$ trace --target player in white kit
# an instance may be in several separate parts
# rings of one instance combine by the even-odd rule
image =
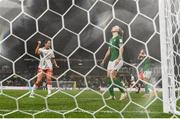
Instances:
[[[48,94],[49,96],[51,93],[52,83],[51,78],[53,74],[53,63],[58,69],[59,67],[56,62],[55,60],[55,56],[53,50],[51,48],[51,42],[50,40],[46,40],[44,43],[44,47],[40,48],[41,42],[39,41],[38,40],[38,44],[35,50],[35,54],[36,54],[40,56],[40,60],[38,68],[37,80],[36,81],[32,88],[32,90],[30,96],[30,97],[34,97],[34,90],[38,88],[42,80],[44,74],[46,75]]]

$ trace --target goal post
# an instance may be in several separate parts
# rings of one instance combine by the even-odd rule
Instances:
[[[166,113],[171,113],[178,114],[179,116],[180,112],[176,110],[176,88],[177,88],[175,84],[176,84],[177,79],[175,79],[176,75],[175,77],[176,74],[174,69],[176,64],[174,60],[175,56],[174,55],[175,51],[174,50],[174,45],[176,45],[177,44],[173,44],[174,36],[179,32],[177,32],[179,26],[178,21],[179,23],[177,16],[178,18],[178,12],[174,12],[173,9],[175,9],[178,11],[179,8],[173,8],[173,6],[178,4],[180,8],[180,1],[174,0],[159,0],[159,14],[160,32],[160,36],[161,52],[161,56],[162,78],[163,96],[163,111]],[[176,18],[176,22],[174,21]],[[174,27],[174,26],[178,26],[178,27]],[[172,18],[174,17],[175,19]]]

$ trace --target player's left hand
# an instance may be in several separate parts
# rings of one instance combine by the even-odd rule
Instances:
[[[116,59],[115,64],[116,65],[118,65],[119,64],[121,60],[120,59]]]

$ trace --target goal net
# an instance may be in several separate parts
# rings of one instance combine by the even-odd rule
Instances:
[[[160,0],[159,8],[160,20],[160,27],[161,47],[161,57],[162,67],[163,95],[163,101],[164,111],[173,113],[180,114],[180,107],[179,102],[180,97],[179,93],[180,85],[179,86],[180,80],[180,32],[180,1],[178,0]]]
[[[22,117],[26,118],[81,118],[103,118],[107,117],[124,118],[144,118],[175,117],[180,109],[180,50],[180,0],[0,0],[0,118]],[[34,53],[38,41],[42,42],[41,46],[42,48],[45,40],[50,40],[52,49],[55,55],[55,59],[60,67],[53,67],[52,86],[52,93],[47,95],[46,73],[42,76],[42,80],[38,89],[34,91],[35,98],[30,98],[31,91],[38,75],[37,73],[40,57]],[[102,66],[101,63],[108,49],[112,46],[110,40],[112,36],[111,30],[113,26],[118,26],[123,30],[119,35],[123,40],[123,46],[124,50],[123,57],[123,65],[118,72],[116,83],[113,78],[107,78],[107,70],[109,58]],[[110,95],[114,92],[114,98],[109,100]],[[124,90],[125,94],[125,98],[121,98]],[[118,50],[119,46],[114,48]]]

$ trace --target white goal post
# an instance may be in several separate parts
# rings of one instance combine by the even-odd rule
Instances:
[[[161,58],[162,76],[163,96],[163,111],[166,113],[171,113],[180,115],[180,113],[177,109],[177,105],[176,103],[178,95],[176,95],[176,92],[178,88],[176,84],[179,81],[177,80],[179,79],[175,78],[177,74],[175,72],[175,65],[177,65],[175,59],[175,54],[179,55],[179,51],[175,51],[173,46],[177,44],[173,42],[175,40],[175,35],[179,36],[179,31],[180,25],[180,17],[178,13],[180,13],[180,1],[178,0],[159,0],[159,14],[160,32],[161,52]],[[180,40],[180,38],[178,37],[176,37],[176,39]]]

